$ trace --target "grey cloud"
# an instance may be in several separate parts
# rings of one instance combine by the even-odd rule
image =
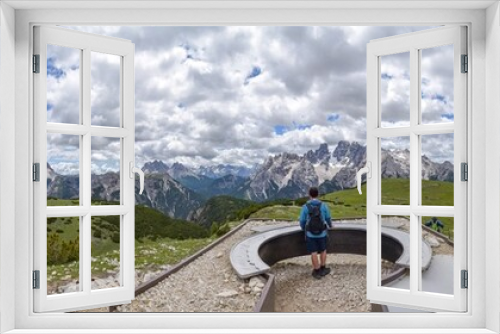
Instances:
[[[320,143],[327,142],[332,148],[342,139],[364,142],[366,137],[366,99],[365,56],[366,43],[371,39],[424,29],[429,27],[372,27],[364,30],[353,38],[349,31],[339,27],[109,27],[97,28],[96,32],[132,40],[136,46],[136,153],[138,161],[161,160],[196,164],[225,163],[258,162],[271,154],[287,151],[300,153],[317,148]],[[438,54],[431,53],[436,65],[429,69],[431,79],[440,74],[443,79],[439,84],[450,82]],[[393,121],[403,117],[399,106],[393,101],[383,107]],[[114,82],[107,69],[98,64],[96,76],[102,83],[110,85]],[[99,110],[105,115],[117,107],[103,95],[99,101]],[[253,66],[259,66],[263,73],[244,86],[244,79]],[[274,125],[289,126],[290,132],[278,137],[274,132]],[[310,130],[294,130],[294,124],[317,126]],[[341,116],[334,123],[326,120],[332,112]],[[403,56],[395,56],[393,64],[400,64]],[[109,143],[101,142],[99,147],[104,151]],[[434,118],[440,111],[432,111]],[[66,105],[72,100],[68,97]]]
[[[120,126],[120,59],[118,56],[101,54],[93,52],[91,55],[91,88],[92,92],[91,105],[91,125],[112,126],[116,127]]]
[[[441,134],[439,135],[427,135],[421,136],[422,150],[422,155],[426,155],[428,157],[432,160],[438,162],[442,162],[447,160],[453,163],[454,149],[454,134]]]

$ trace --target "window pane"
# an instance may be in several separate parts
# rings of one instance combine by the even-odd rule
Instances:
[[[381,205],[409,205],[410,193],[410,182],[409,178],[410,172],[410,142],[409,137],[393,137],[389,138],[383,138],[380,140],[381,152]]]
[[[454,206],[454,134],[438,134],[436,135],[425,135],[421,136],[421,146],[422,160],[421,164],[422,186],[422,205],[443,206]]]
[[[91,125],[118,127],[120,126],[120,82],[121,56],[105,54],[91,51]]]
[[[47,138],[47,206],[69,206],[79,205],[80,191],[79,180],[80,182],[80,167],[79,163],[80,159],[80,136],[74,135],[54,134],[48,133]]]
[[[402,217],[398,216],[382,216],[381,221],[380,264],[380,271],[381,275],[379,279],[379,285],[395,288],[409,290],[409,281],[407,278],[408,271],[405,269],[409,267],[410,255],[409,251],[410,243],[410,218],[407,216]],[[405,264],[396,264],[397,261],[401,261]]]
[[[120,232],[121,216],[93,216],[91,219],[92,241],[91,250],[91,265],[92,281],[91,286],[93,290],[120,286],[120,243],[121,237]]]
[[[410,56],[408,51],[400,54],[389,55],[380,57],[380,91],[381,127],[409,126],[410,122]]]
[[[454,221],[453,217],[421,217],[421,221],[423,225],[422,232],[423,239],[432,249],[432,260],[428,269],[421,272],[421,291],[449,294],[453,294],[453,282],[454,254],[453,235]]]
[[[92,205],[115,205],[120,204],[120,168],[121,142],[120,138],[98,137],[92,137],[91,142],[91,193]]]
[[[80,71],[80,64],[81,50],[65,47],[53,45],[47,45],[47,122],[78,124],[80,123],[80,92],[81,88]]]
[[[75,292],[79,291],[80,287],[79,283],[80,263],[80,217],[56,217],[47,219],[47,295]]]
[[[443,46],[421,50],[421,110],[422,124],[454,122],[454,58],[453,45]]]

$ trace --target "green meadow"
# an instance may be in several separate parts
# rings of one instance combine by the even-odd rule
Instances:
[[[246,218],[263,218],[297,220],[300,213],[301,205],[306,199],[300,199],[295,201],[283,200],[266,203],[257,203],[249,202],[246,207],[235,207],[233,212],[225,213],[226,221],[213,222],[211,229],[198,224],[170,218],[153,209],[142,206],[136,206],[136,218],[135,264],[137,269],[157,270],[166,265],[174,264],[209,244],[224,233],[240,224]],[[79,217],[62,217],[47,219],[47,258],[49,283],[58,281],[78,278],[78,270],[80,224]],[[99,277],[115,273],[119,269],[120,229],[120,221],[119,216],[92,217],[91,224],[92,242],[91,246],[92,264],[92,277]],[[356,189],[349,189],[324,195],[320,198],[329,205],[333,218],[366,218],[366,183],[362,187],[363,194],[359,195]],[[422,189],[422,201],[424,205],[453,206],[453,183],[437,181],[424,181]],[[401,179],[382,179],[382,204],[391,205],[409,205],[409,180]],[[438,217],[445,225],[443,233],[453,239],[453,218]],[[63,206],[78,205],[78,200],[66,200],[48,199],[48,206]],[[113,203],[92,201],[92,204],[108,205]],[[427,221],[432,217],[422,217],[422,223]]]
[[[362,184],[362,195],[359,194],[356,188],[339,191],[320,196],[320,199],[327,203],[333,218],[337,219],[356,218],[366,218],[366,184]],[[430,181],[424,180],[422,186],[422,205],[445,206],[453,206],[453,183],[438,181]],[[409,205],[409,179],[383,179],[381,192],[382,196],[382,204],[387,205]],[[301,208],[298,206],[286,206],[278,205],[264,208],[254,213],[249,217],[254,218],[293,219],[298,219]],[[438,217],[444,224],[444,228],[443,233],[453,239],[453,218],[449,217]],[[422,223],[427,222],[432,217],[422,217]]]

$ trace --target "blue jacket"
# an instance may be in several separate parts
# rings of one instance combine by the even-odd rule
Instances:
[[[313,199],[306,202],[314,204],[321,203],[320,211],[321,217],[328,227],[332,227],[331,219],[331,215],[328,206],[319,200],[317,199]],[[304,230],[307,223],[309,219],[309,211],[306,204],[302,208],[299,219],[301,229]],[[308,231],[306,231],[306,236],[312,238],[319,238],[327,236],[327,230],[324,230],[321,234],[315,235]]]

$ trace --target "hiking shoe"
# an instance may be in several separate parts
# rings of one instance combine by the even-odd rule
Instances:
[[[320,269],[314,269],[312,272],[312,276],[316,279],[321,279],[322,276],[321,273]]]
[[[325,267],[321,267],[320,270],[320,274],[321,276],[325,276],[329,274],[331,272],[331,268]]]

